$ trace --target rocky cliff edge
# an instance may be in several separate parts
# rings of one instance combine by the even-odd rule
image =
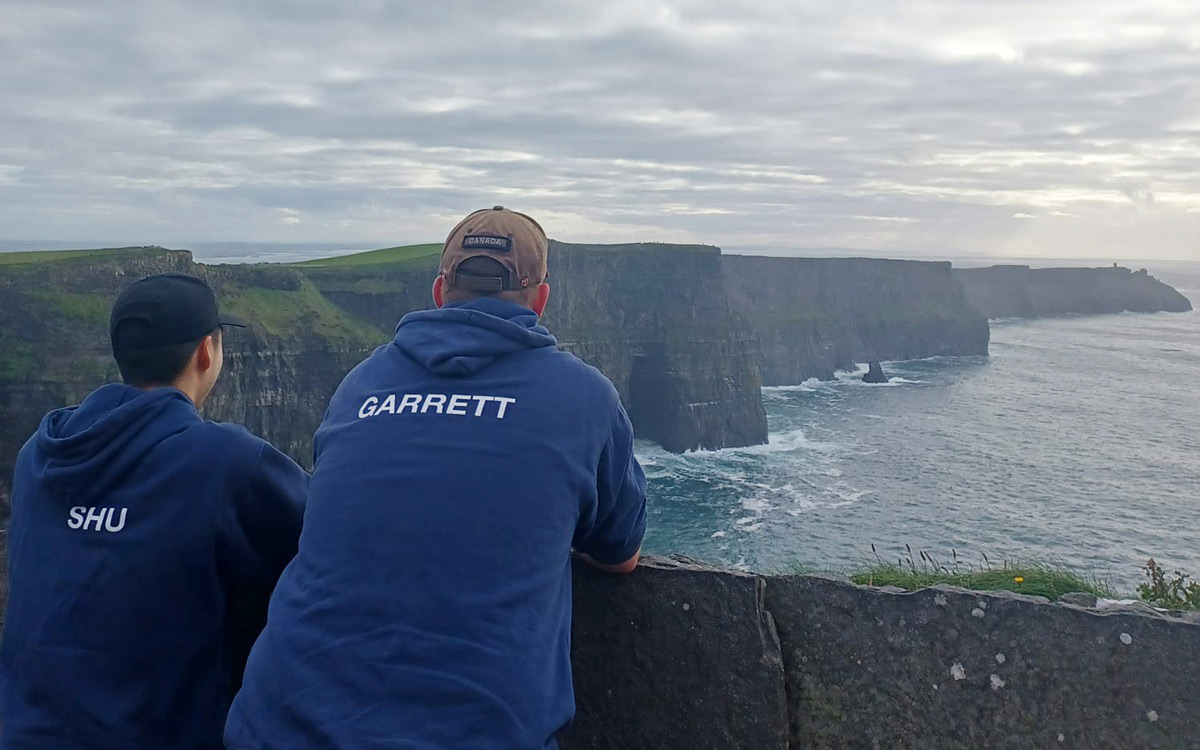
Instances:
[[[971,302],[989,318],[1028,318],[1072,314],[1097,314],[1131,312],[1186,312],[1192,309],[1191,302],[1176,290],[1142,270],[1136,271],[1116,266],[1109,268],[1058,268],[1036,269],[1020,265],[1003,265],[976,269],[956,269],[955,274],[962,283]]]

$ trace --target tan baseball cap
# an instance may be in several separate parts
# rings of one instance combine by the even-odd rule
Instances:
[[[440,267],[440,273],[450,287],[479,291],[494,292],[525,289],[543,283],[547,277],[547,238],[541,226],[529,216],[498,206],[488,209],[481,209],[470,214],[452,230],[443,248]],[[492,258],[507,270],[506,276],[481,276],[458,272],[458,268],[465,260],[480,256]]]

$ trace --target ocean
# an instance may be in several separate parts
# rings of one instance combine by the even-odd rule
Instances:
[[[763,389],[770,430],[769,445],[673,455],[645,442],[637,447],[650,487],[648,552],[679,554],[759,572],[845,568],[880,558],[893,561],[925,549],[938,559],[981,563],[1036,559],[1065,564],[1106,578],[1121,591],[1131,592],[1142,579],[1141,565],[1151,556],[1168,567],[1200,574],[1200,311],[1184,314],[1130,314],[993,322],[991,356],[884,363],[892,382],[868,386],[859,373],[839,373],[837,380]],[[1200,305],[1200,263],[1158,263],[1148,269]]]

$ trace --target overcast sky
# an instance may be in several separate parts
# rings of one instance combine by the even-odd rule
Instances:
[[[574,241],[682,241],[742,248],[857,248],[900,256],[944,253],[1200,259],[1200,3],[1195,0],[678,0],[358,1],[342,5],[324,0],[29,2],[0,0],[0,239],[113,240],[182,246],[195,241],[372,242],[384,245],[441,239],[469,209],[500,203],[532,213],[559,239]]]

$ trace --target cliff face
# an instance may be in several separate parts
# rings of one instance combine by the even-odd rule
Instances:
[[[766,419],[761,400],[761,381],[751,348],[721,284],[721,252],[715,247],[644,245],[583,246],[552,242],[550,250],[551,284],[561,279],[560,293],[552,295],[545,319],[564,347],[598,367],[613,380],[627,405],[638,435],[658,442],[670,451],[766,443]]]
[[[986,318],[970,304],[949,263],[863,259],[776,258],[726,255],[722,260],[727,290],[733,307],[746,318],[759,346],[758,359],[764,385],[794,385],[812,377],[830,380],[837,369],[852,369],[857,362],[987,354],[990,334]]]
[[[181,271],[203,276],[212,284],[225,307],[256,322],[252,329],[228,331],[225,340],[226,368],[204,412],[210,418],[237,422],[264,436],[305,464],[311,460],[311,437],[329,398],[344,373],[387,337],[381,331],[341,311],[322,296],[302,274],[291,268],[251,266],[204,266],[193,263],[189,253],[150,248],[106,253],[88,258],[0,267],[0,363],[0,499],[6,498],[16,453],[47,411],[77,402],[101,383],[120,379],[108,345],[108,312],[114,298],[131,281],[154,272]]]
[[[564,348],[601,370],[616,384],[639,437],[652,440],[673,451],[750,445],[766,442],[766,421],[760,394],[761,383],[751,348],[721,286],[721,251],[712,247],[643,244],[627,245],[574,245],[551,241],[548,261],[553,289],[544,320]],[[418,262],[385,266],[317,267],[304,272],[329,300],[373,325],[390,330],[405,312],[430,307],[430,287],[438,265],[435,257]]]
[[[389,340],[398,320],[408,311],[427,308],[437,259],[385,264],[305,267],[267,266],[206,266],[193,263],[189,253],[144,247],[0,266],[0,500],[6,499],[15,454],[47,411],[79,400],[102,382],[119,379],[107,343],[107,317],[112,300],[132,279],[173,269],[207,277],[226,308],[254,322],[252,330],[230,332],[226,339],[226,369],[205,411],[209,418],[239,422],[306,464],[310,461],[312,436],[333,391],[346,372],[379,345]],[[550,261],[556,290],[546,321],[566,347],[597,367],[615,381],[639,435],[675,451],[754,444],[766,441],[766,420],[760,397],[758,373],[720,286],[720,254],[715,248],[652,246],[586,247],[554,244]]]
[[[1093,314],[1129,312],[1185,312],[1192,309],[1190,301],[1174,289],[1151,276],[1144,270],[1134,272],[1126,268],[1067,268],[1033,269],[1028,266],[1002,265],[977,269],[957,269],[955,273],[962,283],[971,302],[990,318],[1026,318],[1070,314]]]

